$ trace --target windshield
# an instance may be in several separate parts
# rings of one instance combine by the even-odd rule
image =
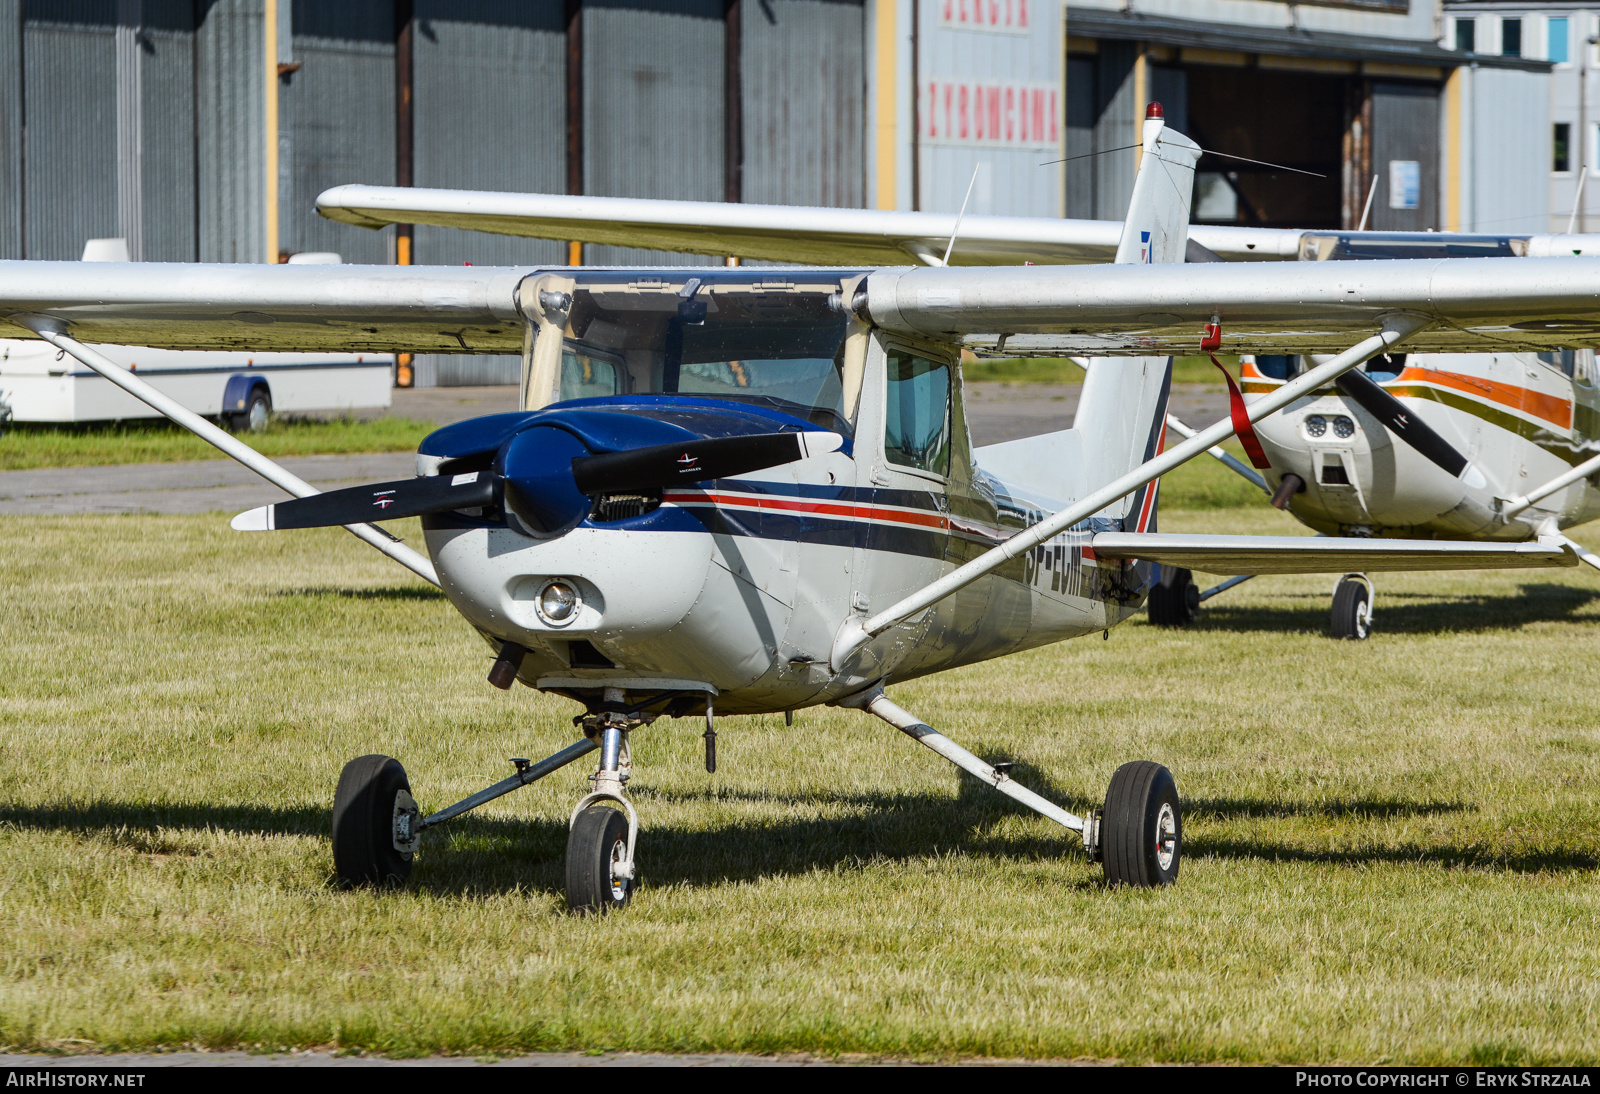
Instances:
[[[580,275],[575,285],[565,328],[559,371],[557,401],[612,395],[694,395],[757,404],[780,410],[849,436],[851,431],[846,344],[850,321],[840,304],[843,279],[836,273],[707,272],[701,275],[649,276],[638,273]]]

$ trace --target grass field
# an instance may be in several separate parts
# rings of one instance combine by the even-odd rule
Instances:
[[[47,467],[101,466],[119,464],[225,458],[221,452],[174,423],[157,420],[75,425],[7,423],[0,427],[0,471]],[[376,452],[411,451],[435,427],[432,423],[403,418],[388,417],[363,421],[335,419],[331,420],[273,419],[264,432],[249,435],[246,442],[270,457]]]
[[[1075,810],[1095,805],[1119,762],[1147,756],[1172,766],[1187,805],[1186,856],[1179,885],[1163,892],[1108,891],[1064,832],[966,780],[909,740],[853,711],[802,711],[791,733],[778,717],[723,720],[719,774],[702,771],[698,724],[663,722],[635,736],[643,889],[629,910],[601,920],[567,916],[561,892],[565,815],[586,784],[578,765],[449,826],[427,845],[405,892],[340,892],[331,887],[327,811],[342,762],[372,749],[402,757],[425,808],[436,808],[510,772],[506,755],[541,755],[573,739],[570,703],[486,685],[489,653],[440,597],[338,530],[242,537],[210,517],[11,518],[0,524],[5,625],[0,717],[0,1044],[12,1049],[74,1052],[176,1045],[490,1055],[555,1048],[1120,1058],[1125,1060],[1593,1062],[1600,1051],[1600,887],[1594,829],[1600,782],[1592,658],[1600,628],[1600,576],[1589,572],[1382,577],[1376,637],[1361,645],[1325,639],[1328,579],[1263,578],[1221,598],[1194,629],[1174,635],[1136,621],[1113,632],[894,688],[893,697],[984,755],[1020,760],[1020,778]],[[1275,532],[1289,521],[1263,509],[1163,513],[1166,528]]]

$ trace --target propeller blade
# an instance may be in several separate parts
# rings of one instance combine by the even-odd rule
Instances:
[[[258,531],[343,526],[495,504],[498,499],[501,479],[489,471],[416,478],[342,489],[257,508],[237,515],[230,524],[237,531]]]
[[[839,449],[845,439],[837,433],[814,431],[798,433],[778,433],[690,441],[572,459],[572,471],[579,491],[589,496],[632,492],[747,473],[792,462]]]
[[[1462,453],[1364,373],[1352,369],[1335,380],[1337,389],[1380,420],[1391,433],[1451,475],[1461,478],[1470,485],[1481,486],[1487,484],[1480,472],[1472,466]]]

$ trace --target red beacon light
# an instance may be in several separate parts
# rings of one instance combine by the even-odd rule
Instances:
[[[1164,110],[1160,102],[1152,101],[1147,106],[1146,119],[1164,119]]]

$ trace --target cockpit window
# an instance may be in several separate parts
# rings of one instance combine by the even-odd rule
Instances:
[[[557,397],[560,401],[603,395],[693,395],[761,405],[789,413],[845,435],[852,433],[846,398],[846,340],[851,323],[841,303],[843,286],[839,274],[794,272],[778,276],[757,271],[694,276],[687,272],[658,277],[633,273],[580,275],[576,281],[565,328]]]

